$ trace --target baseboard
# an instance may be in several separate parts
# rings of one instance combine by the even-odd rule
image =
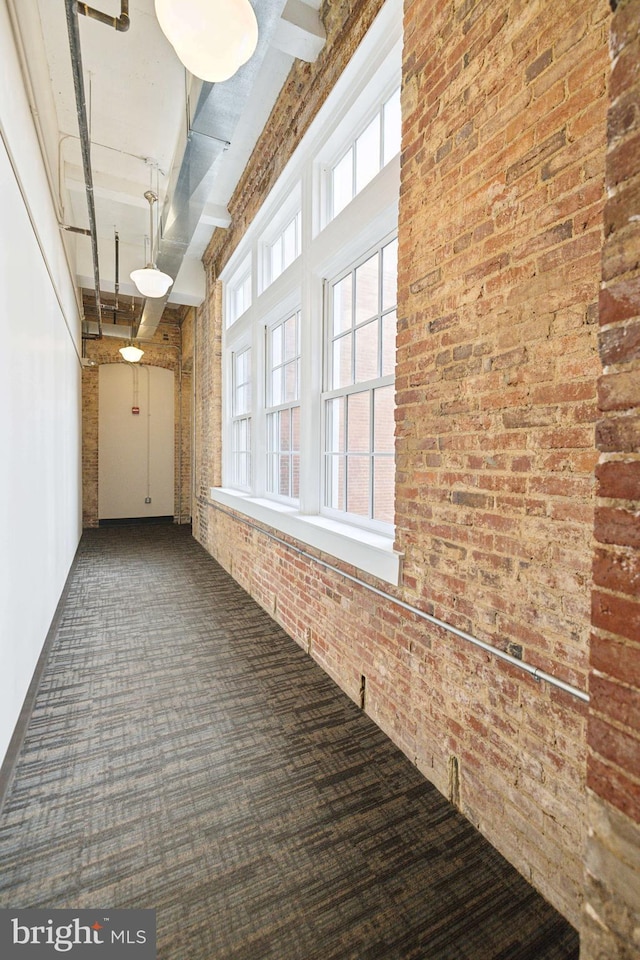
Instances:
[[[41,680],[51,647],[58,631],[64,607],[68,594],[72,575],[77,564],[78,550],[74,557],[42,648],[4,759],[0,768],[0,815],[2,810],[12,782],[16,764],[24,741],[28,724],[32,714]]]

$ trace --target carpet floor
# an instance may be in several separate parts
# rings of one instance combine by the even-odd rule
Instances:
[[[155,908],[160,960],[565,960],[579,957],[576,932],[422,776],[373,723],[191,537],[188,528],[169,525],[133,525],[85,531],[0,821],[0,907]]]

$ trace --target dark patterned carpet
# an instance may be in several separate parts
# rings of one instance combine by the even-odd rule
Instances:
[[[496,852],[333,683],[191,538],[188,528],[132,525],[85,532],[66,601],[0,823],[0,907],[144,907],[157,909],[158,957],[164,960],[563,960],[579,957],[577,934]]]

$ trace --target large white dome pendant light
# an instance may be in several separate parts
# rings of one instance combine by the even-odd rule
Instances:
[[[155,264],[153,253],[154,245],[153,205],[157,200],[157,195],[150,190],[143,194],[149,203],[150,211],[150,255],[151,261],[146,267],[132,271],[130,277],[143,297],[148,298],[159,298],[164,296],[173,282],[172,278],[158,269]]]
[[[230,78],[252,55],[256,48],[258,37],[258,27],[256,17],[249,0],[155,0],[155,10],[161,29],[174,48],[180,60],[193,75],[209,82],[222,82]]]

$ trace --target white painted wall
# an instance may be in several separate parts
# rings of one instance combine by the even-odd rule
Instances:
[[[174,375],[172,371],[142,364],[117,364],[101,365],[99,372],[99,509],[99,519],[163,516],[174,516]],[[132,408],[138,409],[139,413],[133,415]],[[147,496],[152,502],[145,503]]]
[[[81,535],[81,490],[80,327],[73,285],[27,100],[12,35],[6,0],[0,0],[0,629],[0,759],[4,756]]]

